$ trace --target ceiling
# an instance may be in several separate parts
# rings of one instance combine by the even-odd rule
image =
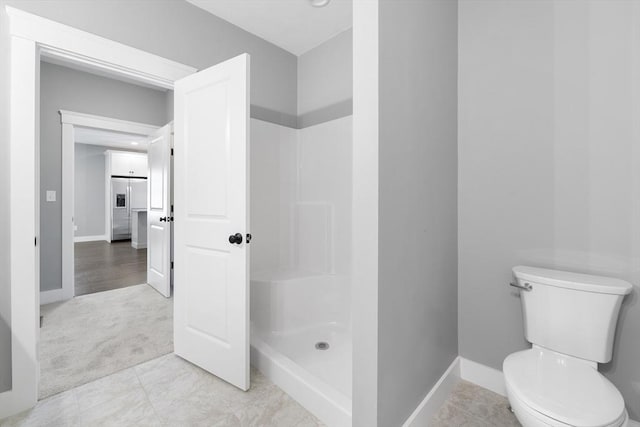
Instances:
[[[118,149],[123,149],[141,151],[147,151],[148,145],[146,136],[116,132],[99,129],[80,127],[76,126],[74,129],[74,135],[75,143],[95,145]]]
[[[319,8],[312,7],[309,0],[187,0],[188,2],[209,12],[296,55],[300,55],[330,39],[334,36],[352,27],[352,0],[332,0],[327,6]]]

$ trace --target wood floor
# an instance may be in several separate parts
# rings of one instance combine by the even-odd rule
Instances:
[[[111,243],[104,241],[84,242],[75,243],[75,292],[76,296],[126,287],[146,283],[147,275],[147,249],[135,249],[131,247],[131,241],[119,241]]]

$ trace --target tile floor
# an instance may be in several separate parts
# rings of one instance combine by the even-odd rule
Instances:
[[[522,427],[509,409],[509,404],[506,398],[469,382],[461,380],[455,387],[452,393],[431,422],[430,427]]]
[[[0,420],[0,427],[116,426],[121,427],[135,426],[234,427],[324,427],[321,422],[256,370],[252,368],[252,386],[250,391],[245,393],[172,354],[169,354],[48,398],[40,402],[34,409],[4,420]],[[429,427],[520,427],[519,423],[509,410],[506,398],[468,382],[460,381],[432,421]]]
[[[173,300],[165,298],[148,285],[144,284],[81,296],[65,301],[41,306],[41,313],[44,317],[40,331],[40,382],[39,397],[42,399],[173,352]]]
[[[34,409],[7,419],[0,421],[0,427],[65,426],[115,426],[119,427],[170,426],[199,427],[229,426],[282,427],[288,426],[305,427],[322,427],[321,422],[257,371],[252,369],[252,389],[245,393],[172,354],[169,354],[43,400]]]

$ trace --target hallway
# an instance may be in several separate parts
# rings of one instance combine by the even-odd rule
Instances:
[[[75,296],[110,290],[146,283],[147,277],[147,249],[136,249],[131,246],[131,241],[115,241],[111,243],[105,241],[83,242],[75,243]]]

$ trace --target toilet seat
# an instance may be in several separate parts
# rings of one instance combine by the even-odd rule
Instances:
[[[514,412],[521,424],[525,427],[575,427],[575,426],[564,423],[549,417],[539,412],[528,406],[523,402],[507,387],[507,392],[512,411]],[[608,425],[603,427],[628,427],[628,415],[625,409],[625,411],[619,419]]]
[[[626,412],[622,396],[615,386],[602,375],[588,362],[538,347],[508,355],[504,362],[503,368],[507,389],[511,398],[517,399],[521,406],[542,422],[546,421],[544,425],[564,425],[580,427],[603,427],[620,426],[625,422]]]

